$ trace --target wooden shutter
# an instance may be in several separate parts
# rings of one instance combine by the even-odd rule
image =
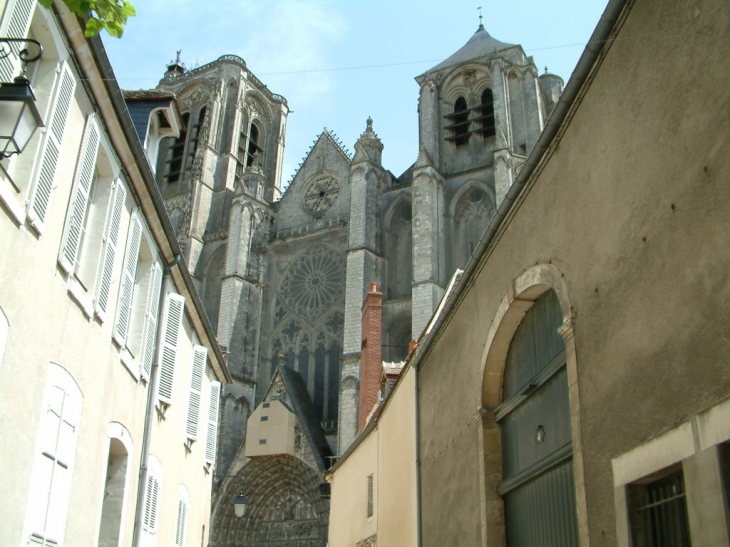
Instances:
[[[159,483],[154,474],[148,475],[147,486],[145,496],[145,505],[143,525],[143,529],[149,533],[154,534],[157,529],[157,518],[159,498]]]
[[[149,379],[154,358],[157,330],[157,318],[159,310],[159,301],[162,277],[162,268],[159,262],[155,262],[152,267],[147,294],[147,299],[145,311],[145,328],[142,340],[141,358],[142,362],[141,373],[144,378]]]
[[[137,267],[139,259],[139,253],[142,234],[142,222],[138,212],[136,210],[131,219],[128,236],[125,260],[123,267],[123,277],[120,285],[119,296],[117,307],[117,316],[114,334],[114,338],[121,347],[125,345],[129,329],[129,325],[131,314],[131,308],[134,290]]]
[[[221,386],[220,382],[214,381],[210,383],[210,399],[208,421],[207,434],[205,452],[205,462],[213,465],[215,462],[217,443],[218,415],[219,411],[220,388]]]
[[[197,345],[193,346],[193,354],[191,380],[188,408],[186,423],[186,435],[188,439],[197,440],[202,391],[202,385],[207,357],[207,348]]]
[[[99,270],[97,285],[97,294],[95,310],[96,315],[104,322],[107,311],[113,272],[117,251],[122,215],[126,198],[126,188],[119,178],[114,184],[113,194],[107,219],[107,228],[105,233],[102,260]]]
[[[76,83],[68,64],[64,62],[61,67],[59,82],[41,150],[40,159],[37,169],[35,184],[29,202],[28,216],[31,223],[37,231],[42,232],[44,225],[62,143],[64,133],[75,89]]]
[[[11,38],[25,38],[28,34],[36,2],[33,0],[9,0],[5,12],[6,16],[0,25],[0,36]],[[5,43],[0,47],[7,48],[9,47],[12,52],[6,57],[0,59],[0,81],[5,82],[11,82],[21,73],[21,63],[17,54],[25,45],[17,43],[9,46]]]
[[[62,240],[59,258],[59,263],[66,273],[70,274],[74,271],[84,228],[87,218],[87,207],[93,181],[99,144],[100,134],[95,115],[91,114],[88,118],[80,152],[76,172],[76,178],[69,208],[68,217]]]
[[[178,345],[179,334],[184,311],[184,297],[175,293],[170,293],[167,297],[166,308],[163,318],[161,346],[158,365],[159,369],[157,395],[160,401],[171,404],[173,388],[175,367]]]
[[[185,501],[179,498],[178,503],[175,536],[175,547],[184,547],[185,543],[185,536],[187,520],[187,505]]]

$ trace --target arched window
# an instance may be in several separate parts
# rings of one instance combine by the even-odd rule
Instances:
[[[454,244],[453,248],[454,266],[463,269],[475,250],[494,212],[485,190],[478,187],[473,187],[466,190],[460,197],[454,212]]]
[[[187,129],[189,122],[190,114],[185,112],[182,116],[182,128],[179,137],[175,139],[171,147],[170,146],[169,158],[167,161],[167,179],[168,183],[173,183],[179,181],[182,171],[182,162],[184,154],[184,150],[187,137]]]
[[[101,519],[99,528],[98,547],[110,547],[119,545],[123,509],[125,501],[125,489],[130,467],[128,463],[129,454],[133,452],[130,433],[118,422],[113,422],[108,425],[109,446],[107,457],[107,461]]]
[[[506,537],[508,547],[538,545],[545,547],[578,547],[570,410],[564,341],[557,331],[562,324],[562,314],[555,291],[549,290],[537,299],[532,307],[525,315],[510,343],[505,366],[503,384],[503,403],[494,411],[502,433],[502,447],[503,479],[498,488],[504,502]]]
[[[481,113],[480,117],[481,129],[480,131],[485,138],[493,136],[496,134],[494,112],[493,97],[492,90],[487,88],[482,92],[481,99]]]
[[[387,263],[388,279],[386,294],[388,299],[392,299],[410,296],[412,283],[412,207],[410,202],[404,200],[397,206],[392,215],[390,221],[389,238],[387,248]]]
[[[259,154],[263,154],[263,149],[259,145],[259,129],[253,122],[250,127],[249,136],[247,155],[246,164],[247,167],[253,164],[254,160],[254,155],[258,152]]]
[[[453,133],[453,141],[458,146],[467,144],[469,139],[469,124],[467,106],[466,100],[462,97],[458,97],[454,105],[453,122],[450,127]]]

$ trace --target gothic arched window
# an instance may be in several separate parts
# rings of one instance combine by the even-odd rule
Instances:
[[[505,528],[508,547],[540,544],[545,547],[578,547],[570,407],[564,342],[557,330],[563,323],[561,309],[555,291],[549,290],[535,301],[516,330],[509,347],[504,371],[502,404],[494,411],[501,427],[503,480],[497,488],[504,501]]]
[[[206,108],[204,105],[199,111],[196,123],[192,127],[189,132],[189,140],[187,148],[187,154],[186,169],[189,169],[192,165],[195,154],[198,148],[198,144],[200,139],[200,131],[205,120]]]
[[[481,127],[481,132],[484,138],[496,135],[495,126],[494,107],[492,90],[487,88],[482,92],[481,99],[481,113],[480,117]]]
[[[489,201],[486,191],[478,187],[468,188],[461,196],[454,210],[454,241],[453,254],[455,267],[463,269],[475,250],[493,214],[493,210]]]
[[[404,200],[394,210],[390,220],[389,238],[387,247],[388,269],[388,284],[386,293],[388,298],[397,298],[410,296],[412,283],[412,207],[409,201]]]
[[[247,167],[253,164],[254,160],[254,156],[257,152],[262,155],[263,149],[259,145],[259,129],[253,122],[250,127],[248,145],[246,164]]]
[[[236,114],[236,106],[238,98],[238,81],[232,80],[227,87],[227,92],[225,106],[222,117],[222,129],[220,137],[220,152],[224,154],[230,152],[233,137],[234,125]]]

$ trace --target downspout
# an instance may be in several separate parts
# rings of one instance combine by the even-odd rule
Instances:
[[[163,320],[159,320],[157,325],[155,353],[149,379],[147,400],[139,474],[135,520],[133,534],[133,546],[137,547],[141,545],[141,535],[147,479],[149,452],[151,441],[151,430],[155,408],[155,399],[157,380],[156,372],[161,349],[162,329]],[[172,268],[180,262],[182,256],[178,253],[163,269],[163,275],[158,306],[158,312],[160,318],[166,296],[165,288],[166,282],[170,276]]]
[[[415,432],[416,454],[416,492],[417,512],[416,517],[417,547],[422,547],[422,507],[421,484],[421,470],[420,447],[420,383],[419,368],[414,365],[413,369],[415,376]]]

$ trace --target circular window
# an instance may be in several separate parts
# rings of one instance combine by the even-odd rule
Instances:
[[[303,205],[310,211],[316,213],[321,212],[331,207],[339,194],[340,186],[337,180],[330,175],[319,175],[310,182],[305,189],[303,197]]]

